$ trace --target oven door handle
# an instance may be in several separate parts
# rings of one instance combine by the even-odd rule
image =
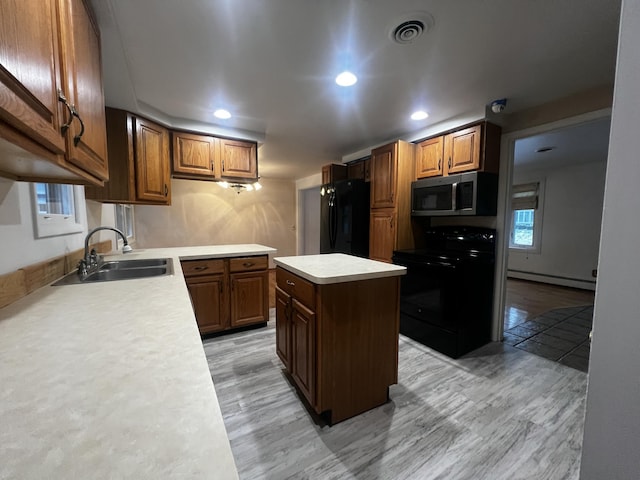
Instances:
[[[409,269],[417,268],[416,269],[428,267],[440,267],[454,269],[458,267],[454,264],[443,262],[444,263],[434,262],[428,262],[423,262],[418,263],[408,262],[401,262],[397,264],[403,266]]]

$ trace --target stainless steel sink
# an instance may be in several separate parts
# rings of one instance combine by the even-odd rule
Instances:
[[[104,262],[99,268],[99,270],[116,270],[149,267],[165,267],[171,260],[163,257],[158,259],[138,259],[130,260],[108,261]]]
[[[76,271],[72,272],[53,284],[55,286],[77,284],[114,281],[152,277],[167,275],[173,274],[173,264],[170,258],[162,258],[160,259],[141,259],[113,261],[109,261],[99,264],[94,270],[83,276],[79,275]]]

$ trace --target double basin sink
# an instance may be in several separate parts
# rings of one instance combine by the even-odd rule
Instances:
[[[74,271],[53,284],[54,286],[76,284],[112,281],[142,278],[169,275],[173,274],[173,261],[169,258],[158,258],[156,259],[145,259],[117,260],[102,262],[95,268],[86,275],[81,275]]]

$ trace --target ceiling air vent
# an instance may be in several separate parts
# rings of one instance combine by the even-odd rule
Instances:
[[[425,12],[419,12],[417,13],[407,14],[402,17],[395,20],[389,29],[389,36],[391,40],[398,44],[403,45],[410,44],[424,33],[428,32],[433,26],[434,21],[432,16]]]

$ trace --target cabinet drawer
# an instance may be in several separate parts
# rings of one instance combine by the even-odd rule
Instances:
[[[214,274],[220,273],[224,273],[224,259],[211,259],[207,260],[189,260],[180,262],[185,277]]]
[[[233,258],[230,259],[230,272],[233,273],[248,271],[264,270],[268,268],[268,257],[266,256],[243,257]]]
[[[276,282],[278,287],[311,309],[315,309],[315,289],[314,284],[280,267],[276,267]]]

